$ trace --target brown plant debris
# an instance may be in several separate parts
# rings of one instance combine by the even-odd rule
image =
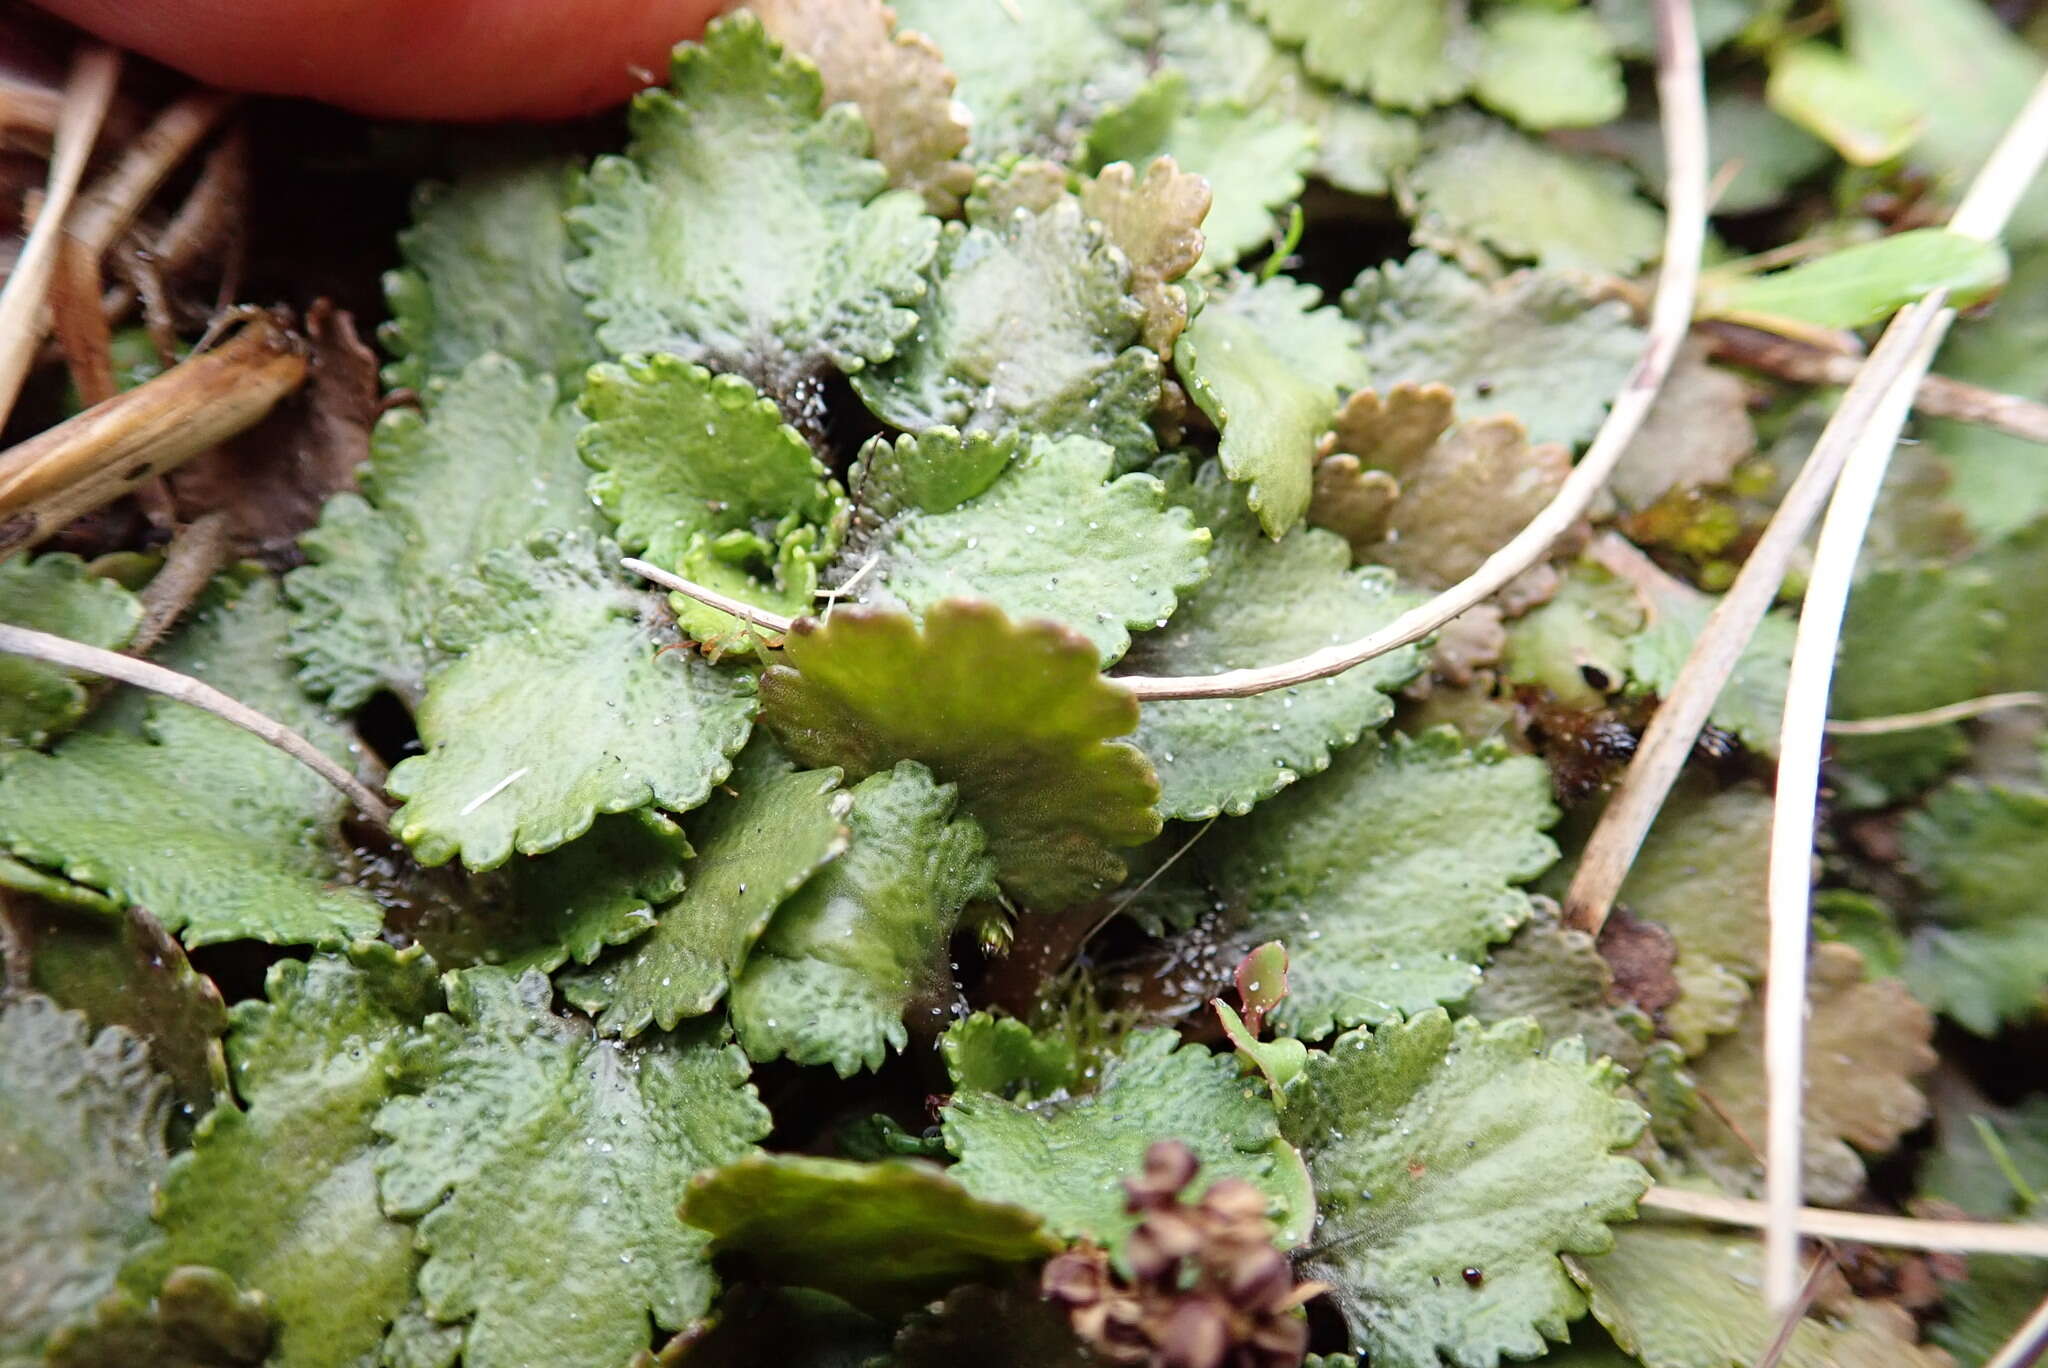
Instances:
[[[1083,185],[1079,193],[1084,212],[1102,224],[1105,234],[1125,255],[1131,266],[1130,293],[1146,307],[1142,335],[1145,344],[1167,359],[1189,316],[1185,290],[1171,283],[1195,268],[1206,244],[1200,226],[1211,205],[1210,187],[1202,177],[1181,171],[1172,157],[1155,158],[1140,177],[1128,163],[1113,163]]]

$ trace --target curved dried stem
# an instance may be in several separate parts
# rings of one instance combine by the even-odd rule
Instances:
[[[152,663],[57,636],[0,623],[0,654],[29,658],[118,680],[206,711],[253,734],[302,763],[351,800],[364,815],[381,826],[388,826],[392,813],[388,805],[318,747],[288,727],[200,681]]]
[[[1666,193],[1667,228],[1661,269],[1642,354],[1589,448],[1548,506],[1467,578],[1366,637],[1327,648],[1289,662],[1204,676],[1174,677],[1120,676],[1118,680],[1142,701],[1246,697],[1339,674],[1424,637],[1492,595],[1544,558],[1557,540],[1585,514],[1624,453],[1654,401],[1689,329],[1705,231],[1707,204],[1707,144],[1699,52],[1689,0],[1658,0],[1658,85],[1668,177]]]
[[[63,222],[69,214],[91,150],[112,99],[122,63],[117,51],[97,44],[82,49],[74,61],[57,124],[48,185],[36,222],[0,293],[0,423],[9,415],[41,340],[44,305],[62,241]]]
[[[629,571],[662,587],[684,595],[777,635],[787,635],[793,627],[794,620],[744,602],[683,578],[637,558],[626,557],[619,563]]]
[[[2048,708],[2048,692],[2017,691],[1983,696],[1917,712],[1853,720],[1829,720],[1825,726],[1826,734],[1833,736],[1871,736],[1901,733],[1967,720],[1990,712],[2020,707]]]
[[[1766,1235],[1765,1292],[1772,1305],[1788,1306],[1798,1293],[1796,1216],[1801,1190],[1806,971],[1810,934],[1813,838],[1827,706],[1840,634],[1858,559],[1898,437],[1932,357],[1956,315],[1939,289],[1912,307],[1930,317],[1926,332],[1884,394],[1868,425],[1855,432],[1822,526],[1795,639],[1781,729],[1768,879],[1770,925],[1765,1004],[1765,1053],[1767,1093],[1766,1198],[1770,1214]],[[2044,78],[1994,150],[1950,222],[1952,232],[1993,241],[2048,156],[2048,78]]]
[[[2048,1225],[1922,1219],[1801,1207],[1796,1212],[1797,1231],[1805,1235],[1892,1247],[2048,1258]],[[1758,1229],[1765,1227],[1767,1208],[1764,1202],[1656,1185],[1641,1198],[1641,1206],[1727,1225]]]

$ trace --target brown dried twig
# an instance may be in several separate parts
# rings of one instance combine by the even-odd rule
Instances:
[[[0,423],[8,416],[43,337],[42,317],[59,250],[63,224],[70,211],[91,150],[112,99],[120,70],[121,57],[113,49],[94,44],[81,49],[74,62],[58,118],[48,185],[39,215],[0,292]]]
[[[1713,357],[1800,384],[1845,387],[1853,383],[1866,362],[1863,357],[1833,351],[1736,324],[1708,321],[1699,325],[1699,332],[1709,340]],[[1931,373],[1920,381],[1912,406],[1923,416],[1946,418],[1999,431],[2032,442],[2048,445],[2048,405]]]
[[[308,369],[303,347],[278,319],[261,314],[219,348],[190,358],[139,386],[0,453],[0,560],[49,536],[75,518],[105,504],[252,425],[303,382]]]

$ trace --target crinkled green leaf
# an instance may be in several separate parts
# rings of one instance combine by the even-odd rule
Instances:
[[[1141,1169],[1144,1151],[1155,1141],[1177,1138],[1201,1160],[1201,1184],[1232,1176],[1251,1182],[1267,1195],[1283,1246],[1298,1243],[1308,1229],[1313,1204],[1299,1160],[1282,1137],[1263,1081],[1240,1076],[1235,1057],[1181,1042],[1171,1030],[1132,1030],[1102,1063],[1092,1092],[1025,1105],[959,1086],[940,1117],[947,1145],[960,1159],[949,1172],[970,1192],[984,1200],[1014,1203],[1039,1213],[1050,1232],[1114,1247],[1138,1222],[1139,1216],[1125,1210],[1120,1180]]]
[[[1057,1035],[1037,1035],[1022,1021],[977,1012],[952,1025],[940,1039],[940,1050],[956,1090],[989,1094],[1025,1102],[1063,1097],[1080,1082],[1080,1066],[1071,1042]]]
[[[1535,1021],[1551,1043],[1569,1037],[1582,1038],[1590,1055],[1610,1058],[1630,1070],[1639,1067],[1645,1057],[1650,1021],[1642,1014],[1618,1008],[1614,998],[1614,972],[1590,933],[1565,925],[1554,911],[1545,909],[1518,930],[1513,938],[1492,952],[1468,1004],[1471,1017],[1489,1026],[1521,1016]]]
[[[1532,129],[1603,124],[1622,113],[1627,95],[1612,38],[1594,15],[1582,9],[1509,4],[1492,10],[1482,25],[1483,48],[1473,92],[1480,102]]]
[[[164,1132],[169,1096],[165,1081],[151,1069],[143,1042],[117,1026],[93,1034],[86,1020],[37,994],[19,992],[0,1005],[0,1210],[7,1212],[0,1228],[0,1355],[33,1354],[54,1330],[89,1311],[113,1286],[116,1271],[127,1254],[147,1236],[152,1187],[166,1164]]]
[[[1686,1218],[1651,1212],[1614,1232],[1614,1250],[1597,1257],[1571,1259],[1572,1274],[1588,1292],[1593,1315],[1644,1368],[1751,1368],[1781,1329],[1782,1312],[1766,1303],[1762,1294],[1762,1245],[1751,1232],[1730,1232]],[[1848,1320],[1830,1321],[1810,1316],[1797,1323],[1781,1362],[1789,1368],[1937,1368],[1940,1358],[1913,1345],[1911,1318],[1895,1307],[1851,1301]]]
[[[1024,6],[1000,0],[899,0],[894,5],[900,25],[932,36],[958,79],[957,96],[972,114],[970,153],[984,164],[1019,154],[1065,157],[1096,110],[1127,99],[1146,78],[1143,57],[1118,39],[1109,21],[1112,7],[1098,0],[1037,0]]]
[[[694,1173],[738,1158],[769,1129],[769,1117],[748,1084],[744,1056],[706,1032],[625,1046],[597,1039],[588,1025],[552,1014],[546,977],[479,967],[448,978],[449,1014],[432,1016],[406,1059],[405,1076],[418,1093],[387,1102],[375,1124],[390,1142],[377,1164],[386,1209],[418,1220],[419,1288],[429,1313],[444,1321],[468,1319],[462,1361],[471,1368],[538,1363],[617,1364],[648,1343],[649,1321],[673,1331],[707,1308],[713,1284],[704,1249],[707,1237],[678,1220],[673,1205]]]
[[[0,562],[0,622],[44,632],[110,650],[125,645],[142,615],[141,601],[117,582],[91,574],[78,557],[62,553]],[[87,706],[87,687],[73,671],[16,656],[0,656],[0,745],[40,746],[84,717]]]
[[[1697,311],[1703,317],[1753,321],[1767,326],[1782,320],[1822,328],[1856,328],[1882,321],[1897,309],[1936,289],[1946,289],[1958,308],[1981,300],[2005,284],[2008,274],[2007,256],[1999,246],[1944,229],[1922,228],[1855,245],[1763,275],[1737,274],[1703,281]]]
[[[552,971],[568,960],[587,965],[606,949],[645,935],[656,923],[657,914],[685,890],[691,848],[680,827],[659,812],[646,808],[598,818],[584,836],[544,856],[514,860],[496,871],[503,884],[491,896],[487,945],[481,958],[516,970],[530,968]]]
[[[1278,45],[1265,27],[1234,5],[1217,0],[1171,0],[1160,8],[1154,48],[1165,68],[1186,73],[1199,100],[1230,99],[1250,108],[1273,110],[1312,127],[1318,134],[1313,174],[1339,188],[1361,195],[1387,195],[1394,175],[1411,164],[1419,151],[1420,135],[1416,121],[1350,97],[1308,75],[1296,51]]]
[[[1496,120],[1470,111],[1454,111],[1434,119],[1424,127],[1422,152],[1406,181],[1416,207],[1416,241],[1437,247],[1478,244],[1509,259],[1534,261],[1543,266],[1630,274],[1652,261],[1661,249],[1663,214],[1636,194],[1633,178],[1624,168],[1588,155],[1569,153]]]
[[[1203,270],[1222,270],[1272,237],[1274,211],[1298,199],[1315,152],[1316,134],[1312,126],[1280,113],[1227,100],[1196,101],[1185,74],[1170,70],[1156,77],[1125,106],[1105,113],[1088,131],[1085,164],[1091,172],[1121,160],[1142,171],[1160,156],[1171,156],[1180,170],[1203,177],[1211,185],[1212,203],[1201,224],[1205,244],[1200,261]]]
[[[996,220],[949,226],[940,241],[930,289],[919,305],[917,326],[893,361],[858,373],[853,384],[875,415],[899,428],[918,433],[938,425],[999,432],[1016,429],[1047,436],[1092,435],[1116,447],[1125,464],[1143,460],[1157,448],[1148,420],[1159,393],[1159,362],[1152,350],[1137,344],[1145,308],[1129,291],[1129,263],[1069,197],[1038,211],[1022,209]]]
[[[283,1368],[374,1368],[388,1327],[410,1304],[417,1261],[412,1227],[386,1217],[379,1201],[375,1163],[381,1141],[371,1126],[378,1110],[394,1093],[393,1073],[427,1015],[441,1005],[433,964],[416,950],[396,952],[380,942],[360,942],[343,956],[281,961],[267,975],[266,998],[236,1005],[229,1042],[230,1063],[241,1106],[225,1103],[210,1113],[164,1180],[156,1217],[164,1234],[123,1279],[147,1291],[181,1264],[214,1266],[265,1297],[278,1325],[271,1362]]]
[[[1303,1149],[1319,1198],[1317,1229],[1304,1271],[1329,1283],[1358,1347],[1369,1352],[1375,1368],[1489,1368],[1503,1357],[1538,1358],[1586,1306],[1558,1255],[1603,1253],[1613,1242],[1608,1224],[1629,1219],[1650,1178],[1638,1164],[1614,1152],[1633,1144],[1645,1122],[1640,1108],[1616,1096],[1622,1072],[1605,1061],[1591,1062],[1575,1038],[1543,1050],[1541,1028],[1526,1018],[1487,1027],[1431,1009],[1407,1020],[1337,1038],[1326,1054],[1315,1053],[1283,1116],[1284,1132]]]
[[[1873,570],[1854,587],[1842,633],[1829,715],[1849,720],[1915,712],[1975,697],[1987,691],[2003,616],[1996,610],[1992,577],[1974,568],[1923,567]],[[1839,802],[1849,807],[1874,807],[1897,801],[1925,788],[1969,752],[1961,728],[1952,724],[1870,737],[1837,736],[1830,743],[1830,760]]]
[[[367,894],[338,884],[342,852],[337,827],[348,802],[310,769],[230,723],[168,699],[152,698],[129,714],[109,707],[93,729],[72,735],[51,754],[29,751],[0,753],[0,842],[17,856],[150,911],[189,945],[247,937],[279,943],[331,943],[375,932],[382,914]],[[284,722],[346,764],[348,736],[295,692],[283,648],[288,615],[279,602],[274,580],[241,586],[222,580],[204,601],[200,614],[160,657],[175,668],[188,668]]]
[[[55,1332],[40,1362],[44,1368],[103,1368],[115,1364],[146,1364],[154,1368],[248,1368],[266,1362],[271,1333],[266,1302],[260,1294],[241,1291],[227,1275],[208,1267],[185,1267],[174,1270],[152,1297],[139,1297],[125,1289],[114,1291],[93,1307],[89,1317]]]
[[[1714,158],[1726,169],[1717,173],[1716,214],[1743,214],[1777,206],[1796,185],[1835,162],[1830,147],[1773,111],[1755,91],[1738,84],[1708,91],[1708,140]],[[1654,104],[1641,105],[1626,119],[1603,130],[1649,185],[1664,185],[1667,173]],[[1633,5],[1634,0],[1607,0],[1611,3]],[[1748,0],[1729,0],[1740,5]]]
[[[421,388],[432,378],[453,378],[486,352],[515,360],[530,375],[553,376],[565,395],[579,390],[585,368],[599,357],[581,298],[570,288],[564,271],[570,248],[564,212],[579,198],[581,174],[558,156],[502,158],[470,169],[452,184],[423,186],[414,194],[412,226],[399,234],[398,246],[407,265],[384,276],[384,286],[392,317],[381,336],[396,358],[384,369],[389,386]]]
[[[1846,0],[1840,9],[1844,44],[1849,55],[1889,89],[1926,111],[1926,124],[1912,150],[1912,160],[1947,179],[1958,195],[2022,108],[2042,71],[2042,59],[1990,10],[1973,0]],[[2048,185],[2037,183],[2021,202],[2005,235],[2008,242],[2032,243],[2048,232]]]
[[[1157,627],[1174,612],[1177,594],[1202,580],[1209,537],[1184,511],[1167,503],[1160,481],[1146,473],[1129,473],[1108,481],[1116,455],[1104,444],[1084,437],[1035,440],[978,493],[940,512],[910,507],[881,526],[862,549],[881,560],[863,580],[854,601],[903,604],[922,613],[945,599],[984,598],[1015,618],[1058,621],[1091,640],[1107,663],[1123,656],[1131,641],[1130,628]],[[893,454],[944,458],[932,433],[914,448],[899,443]],[[869,458],[869,470],[887,468],[891,451],[883,446]],[[971,442],[954,444],[962,466],[974,461]],[[892,502],[920,492],[907,487],[889,492]]]
[[[387,786],[403,802],[392,828],[429,865],[460,855],[470,868],[493,869],[517,851],[530,855],[553,849],[586,832],[595,816],[655,804],[681,812],[705,800],[750,732],[752,704],[743,680],[684,652],[659,653],[663,634],[648,624],[649,596],[625,585],[613,569],[617,548],[586,535],[540,534],[521,548],[491,553],[473,578],[453,587],[434,629],[437,642],[457,658],[432,674],[416,717],[425,752],[395,766]]]
[[[674,565],[694,535],[774,528],[795,520],[825,525],[835,513],[835,492],[823,466],[799,434],[783,422],[778,408],[739,376],[717,375],[673,356],[654,355],[596,369],[581,405],[592,421],[577,441],[585,460],[599,471],[589,487],[593,499],[617,524],[620,544],[661,564]]]
[[[1365,327],[1365,361],[1373,385],[1384,392],[1400,381],[1451,386],[1463,415],[1512,414],[1525,423],[1532,441],[1576,445],[1590,439],[1604,417],[1606,406],[1634,365],[1641,338],[1624,303],[1598,295],[1585,280],[1560,271],[1519,271],[1492,285],[1475,280],[1446,260],[1426,251],[1363,273],[1343,296],[1343,309]]]
[[[1191,475],[1183,458],[1171,458],[1159,467],[1175,503],[1191,510],[1213,535],[1210,578],[1188,595],[1167,628],[1139,637],[1123,668],[1137,674],[1194,675],[1251,667],[1296,657],[1335,641],[1355,639],[1383,626],[1409,604],[1384,570],[1350,568],[1350,552],[1341,539],[1320,529],[1297,528],[1276,543],[1267,539],[1218,464],[1205,464]],[[1160,810],[1167,818],[1202,819],[1224,812],[1239,815],[1298,779],[1327,769],[1333,753],[1393,716],[1390,693],[1422,668],[1418,650],[1407,647],[1330,679],[1242,699],[1169,701],[1144,704],[1136,740],[1161,776]]]
[[[1335,309],[1317,307],[1322,297],[1315,287],[1281,277],[1258,283],[1245,280],[1209,297],[1174,349],[1176,366],[1193,399],[1219,428],[1219,460],[1232,479],[1247,485],[1246,498],[1269,537],[1279,538],[1302,519],[1309,506],[1316,442],[1331,423],[1338,391],[1364,383],[1368,373],[1359,356],[1360,331]]]
[[[934,984],[956,919],[970,899],[995,896],[992,865],[984,853],[985,838],[973,820],[954,816],[957,792],[936,783],[923,765],[909,761],[866,779],[852,791],[848,849],[780,907],[732,989],[731,1017],[742,1044],[757,1061],[786,1056],[802,1064],[831,1064],[841,1077],[882,1066],[889,1050],[908,1045],[903,1016],[913,998]]]
[[[1530,914],[1529,898],[1513,886],[1542,874],[1558,853],[1543,831],[1555,818],[1547,769],[1540,761],[1494,750],[1468,751],[1448,728],[1357,745],[1339,755],[1326,774],[1293,786],[1208,838],[1197,850],[1251,945],[1278,938],[1290,948],[1290,994],[1270,1018],[1280,1032],[1315,1040],[1341,1027],[1377,1021],[1463,998],[1474,985],[1487,945],[1506,939]]]
[[[378,422],[358,492],[330,498],[318,526],[302,539],[311,564],[288,575],[286,589],[299,610],[290,641],[305,686],[342,709],[354,709],[382,688],[415,703],[438,656],[431,626],[457,585],[484,554],[543,530],[598,530],[604,523],[584,494],[588,473],[576,456],[575,435],[582,422],[571,407],[558,407],[552,379],[530,376],[505,356],[484,355],[426,394],[427,412],[395,409]]]
[[[1961,1078],[1940,1073],[1931,1081],[1933,1144],[1923,1157],[1918,1176],[1918,1194],[1952,1204],[1972,1216],[1991,1220],[2024,1217],[2048,1185],[2048,1098],[2035,1093],[2009,1109],[1993,1105]]]
[[[636,1036],[653,1024],[672,1031],[682,1019],[707,1014],[723,997],[779,905],[846,847],[848,796],[837,792],[839,774],[828,769],[737,777],[738,797],[715,801],[687,827],[698,854],[687,869],[688,882],[679,900],[660,915],[653,932],[619,955],[565,977],[563,990],[572,1002],[596,1015],[605,1034]]]
[[[1582,561],[1571,565],[1557,593],[1547,602],[1508,625],[1501,676],[1512,683],[1542,687],[1563,706],[1576,709],[1602,708],[1627,679],[1630,640],[1642,629],[1644,615],[1640,601],[1629,585],[1598,564]]]
[[[1735,1028],[1752,983],[1762,975],[1768,929],[1766,887],[1772,805],[1769,797],[1749,783],[1719,791],[1698,782],[1675,787],[1632,865],[1618,900],[1638,917],[1658,923],[1671,933],[1676,945],[1675,973],[1682,997],[1662,1014],[1663,1032],[1693,1055],[1705,1048],[1708,1037]]]
[[[207,1109],[228,1084],[219,1039],[227,1024],[227,1011],[214,981],[195,971],[182,947],[146,910],[130,907],[88,910],[35,897],[0,898],[0,927],[7,931],[6,947],[21,960],[10,968],[19,980],[67,1009],[82,1012],[94,1028],[123,1027],[145,1042],[153,1065],[167,1075],[189,1115]]]
[[[976,1198],[947,1170],[914,1159],[863,1163],[790,1155],[754,1155],[699,1176],[690,1186],[680,1208],[684,1221],[712,1232],[711,1253],[722,1267],[753,1281],[820,1289],[879,1316],[902,1315],[965,1282],[999,1282],[1010,1271],[1059,1251],[1061,1243],[1043,1233],[1035,1211]]]
[[[568,216],[584,254],[569,266],[569,280],[586,296],[602,342],[613,353],[669,351],[719,370],[739,371],[796,413],[817,402],[810,392],[827,364],[849,372],[888,358],[917,321],[908,308],[925,291],[920,272],[930,259],[938,230],[914,192],[886,190],[885,168],[867,158],[869,133],[856,108],[842,103],[821,111],[823,87],[816,67],[783,53],[750,14],[714,21],[701,42],[677,48],[669,89],[642,91],[631,107],[632,142],[624,156],[599,157],[590,170],[587,202]]]
[[[1309,70],[1381,105],[1410,109],[1425,109],[1457,99],[1470,87],[1479,53],[1478,39],[1465,20],[1461,6],[1393,0],[1248,0],[1247,6],[1279,39],[1302,46],[1302,57]]]
[[[1101,224],[1107,239],[1123,253],[1131,268],[1129,291],[1146,310],[1141,335],[1146,345],[1167,359],[1189,316],[1188,289],[1176,282],[1194,270],[1206,249],[1203,225],[1214,203],[1210,183],[1200,175],[1182,169],[1170,155],[1149,159],[1141,176],[1129,162],[1113,162],[1079,184],[1078,195],[1084,214]]]
[[[1865,982],[1861,953],[1844,944],[1814,946],[1807,995],[1802,1103],[1802,1184],[1813,1203],[1836,1206],[1853,1201],[1866,1183],[1863,1155],[1883,1156],[1925,1118],[1926,1102],[1913,1080],[1936,1062],[1930,1043],[1934,1020],[1895,977]],[[1693,1113],[1686,1151],[1724,1186],[1762,1196],[1764,1174],[1746,1139],[1764,1132],[1766,1117],[1763,1003],[1753,999],[1735,1028],[1689,1065],[1699,1088],[1717,1104]]]
[[[1916,141],[1927,116],[1918,104],[1841,50],[1824,43],[1809,41],[1788,44],[1773,52],[1765,94],[1771,108],[1825,140],[1851,165],[1875,166],[1896,158]]]
[[[2027,1019],[2041,1008],[2048,976],[2048,795],[1957,779],[1936,790],[1923,810],[1908,817],[1900,833],[1905,859],[1930,894],[1919,910],[1923,922],[1911,931],[1905,976],[1918,998],[1981,1035],[1992,1035],[2004,1021]]]
[[[861,447],[848,478],[857,509],[856,529],[864,547],[884,523],[905,513],[948,513],[987,489],[1026,447],[1021,433],[998,436],[985,433],[964,436],[956,430],[940,426],[919,434],[872,438]]]
[[[1156,777],[1141,751],[1115,740],[1137,726],[1137,703],[1126,691],[1099,676],[1097,651],[1084,637],[1049,622],[1013,624],[990,604],[947,599],[926,612],[922,628],[904,614],[873,609],[840,610],[823,622],[799,622],[760,686],[764,718],[796,759],[808,764],[842,766],[855,781],[912,759],[927,766],[937,781],[957,786],[961,810],[981,823],[1003,884],[1033,907],[1051,909],[1107,888],[1122,878],[1123,866],[1107,848],[1141,843],[1159,832]]]

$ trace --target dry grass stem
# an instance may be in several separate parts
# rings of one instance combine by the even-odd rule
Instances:
[[[1974,698],[1918,712],[1855,720],[1830,720],[1825,724],[1826,733],[1833,736],[1869,736],[1895,734],[1967,720],[1993,711],[2026,707],[2035,708],[2048,707],[2048,693],[2017,691]]]
[[[43,312],[60,248],[64,222],[70,212],[88,158],[114,93],[122,63],[118,53],[102,45],[83,47],[75,59],[58,116],[47,189],[36,221],[0,292],[0,422],[5,422],[41,343]]]
[[[1938,1220],[1803,1207],[1796,1212],[1798,1232],[1809,1236],[1901,1248],[2048,1258],[2048,1226],[2033,1224]],[[1766,1225],[1766,1202],[1660,1186],[1654,1186],[1642,1197],[1641,1206],[1721,1224],[1760,1230]]]
[[[630,557],[621,559],[620,564],[629,571],[662,587],[684,595],[777,635],[786,635],[792,628],[793,620],[728,596],[680,577],[642,560]]]
[[[1982,1368],[2028,1368],[2039,1361],[2044,1347],[2048,1347],[2048,1299],[2044,1299],[2035,1310],[1998,1352],[1985,1362]]]
[[[352,801],[365,816],[381,826],[388,826],[392,814],[390,807],[327,754],[282,723],[261,714],[203,682],[152,663],[57,636],[0,623],[0,654],[21,656],[118,680],[206,711],[253,734],[307,766]]]
[[[1712,342],[1712,354],[1719,359],[1801,384],[1843,387],[1853,383],[1865,360],[1735,324],[1710,322],[1699,325]],[[1931,373],[1921,380],[1914,401],[1914,410],[1924,416],[1946,418],[1988,428],[2048,446],[2048,405]]]
[[[0,453],[0,560],[47,537],[77,517],[104,504],[253,425],[303,382],[308,369],[303,347],[276,319],[260,315],[218,349],[192,357],[141,385]]]
[[[1765,1292],[1772,1305],[1789,1306],[1798,1290],[1797,1212],[1801,1202],[1807,956],[1810,938],[1813,842],[1827,706],[1839,641],[1856,566],[1897,442],[1920,384],[1955,315],[1939,289],[1912,307],[1932,319],[1866,424],[1848,435],[1849,450],[1826,512],[1801,608],[1781,726],[1768,881],[1770,931],[1765,989],[1766,1135],[1766,1199],[1772,1216],[1766,1231]],[[2001,139],[1949,223],[1952,232],[1993,241],[2048,157],[2048,78],[2044,78]]]
[[[1645,418],[1689,330],[1705,229],[1707,182],[1707,147],[1700,58],[1689,0],[1658,0],[1658,86],[1668,178],[1665,196],[1667,219],[1662,264],[1642,353],[1592,443],[1551,502],[1516,535],[1468,577],[1369,636],[1284,663],[1205,676],[1177,677],[1122,676],[1118,680],[1142,700],[1246,697],[1335,675],[1425,637],[1490,596],[1544,558],[1556,542],[1590,507]]]

